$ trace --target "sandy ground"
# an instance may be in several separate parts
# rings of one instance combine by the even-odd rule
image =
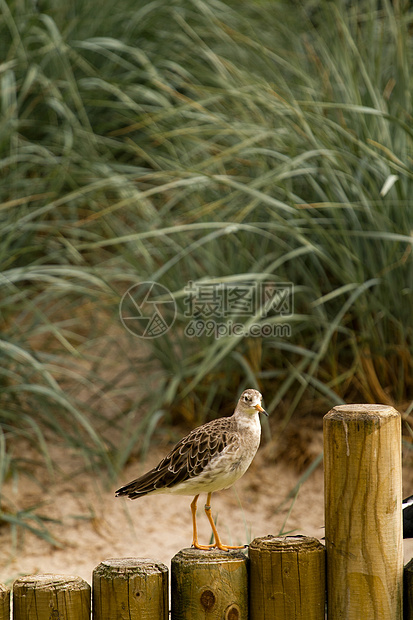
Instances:
[[[11,482],[2,491],[10,505],[28,507],[40,502],[37,512],[57,520],[47,526],[59,545],[54,546],[32,534],[19,535],[16,544],[9,526],[0,527],[0,582],[9,584],[18,576],[39,573],[58,573],[78,575],[90,583],[93,568],[107,558],[143,557],[162,562],[169,566],[171,558],[182,548],[190,546],[191,532],[190,497],[160,495],[141,498],[134,501],[113,497],[116,488],[136,477],[155,464],[164,453],[152,450],[144,466],[137,462],[128,466],[119,480],[111,489],[104,489],[102,483],[84,472],[51,482],[45,479],[42,489],[27,478],[21,478],[17,487]],[[295,466],[284,462],[271,462],[268,449],[261,448],[247,473],[233,488],[213,495],[212,507],[223,542],[242,545],[255,538],[269,534],[278,535],[281,531],[314,536],[321,539],[323,535],[323,471],[320,465],[301,487],[293,505],[291,500],[280,506],[300,477]],[[198,514],[200,542],[210,542],[210,528],[202,509],[204,500],[201,495]],[[405,541],[405,558],[407,562],[413,555],[413,541]],[[321,431],[312,433],[317,446],[321,445]]]

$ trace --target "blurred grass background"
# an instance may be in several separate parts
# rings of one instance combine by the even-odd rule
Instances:
[[[68,446],[83,457],[85,465],[114,478],[134,451],[146,451],[155,431],[173,433],[175,423],[194,427],[216,411],[229,414],[241,389],[257,386],[278,429],[285,429],[293,416],[321,415],[337,402],[389,402],[410,414],[412,394],[412,195],[413,189],[412,80],[413,12],[407,0],[312,1],[121,0],[117,3],[87,0],[0,0],[0,227],[0,364],[1,480],[31,472],[33,449],[51,473],[55,464],[50,446]],[[293,282],[295,312],[281,322],[291,325],[291,338],[186,337],[185,288],[190,280],[197,284],[239,282]],[[176,323],[163,337],[143,342],[126,333],[119,320],[119,301],[129,286],[149,279],[161,283],[173,293],[179,310]],[[256,323],[281,321],[280,316],[267,317],[264,305],[252,319]],[[3,497],[0,519],[23,519],[12,514]]]

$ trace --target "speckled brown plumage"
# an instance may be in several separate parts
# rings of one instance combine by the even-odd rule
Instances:
[[[117,491],[116,496],[127,495],[131,500],[155,491],[169,488],[200,475],[207,465],[225,449],[230,450],[239,448],[241,442],[231,417],[214,420],[195,429],[182,439],[175,446],[169,453],[156,467]]]
[[[198,544],[196,530],[195,514],[198,495],[202,492],[208,493],[206,512],[215,536],[215,547],[226,549],[231,548],[221,543],[210,513],[210,499],[212,492],[230,487],[239,478],[245,473],[257,451],[260,439],[260,425],[258,411],[265,413],[261,406],[262,395],[257,391],[250,389],[243,392],[232,416],[213,420],[195,429],[177,443],[165,458],[153,469],[118,490],[115,496],[126,496],[133,499],[150,494],[166,493],[188,495],[196,495],[191,505],[194,531],[193,545],[198,548],[210,548]]]

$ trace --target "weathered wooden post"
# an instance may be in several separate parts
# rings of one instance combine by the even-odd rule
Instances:
[[[325,513],[325,533],[327,557],[328,620],[402,620],[403,557],[401,504],[402,498],[401,475],[401,416],[392,406],[355,404],[337,406],[324,416]]]
[[[188,548],[182,550],[173,557],[171,564],[171,610],[171,620],[246,620],[248,616],[248,589],[247,558],[244,553],[237,551],[222,551],[218,550],[202,551],[196,549]]]
[[[250,582],[249,595],[250,599],[249,620],[324,620],[325,614],[325,549],[318,539],[310,537],[298,536],[275,537],[270,535],[265,537],[256,539],[249,545],[250,571]]]
[[[120,559],[108,559],[99,564],[93,571],[93,592],[92,596],[93,620],[118,620],[124,618],[130,620],[167,620],[169,611],[168,606],[168,569],[164,564],[147,559],[137,558],[122,558]]]
[[[0,620],[9,620],[10,616],[10,590],[4,585],[0,583]]]
[[[49,574],[20,577],[13,583],[13,620],[51,620],[63,618],[67,620],[90,620],[90,606],[91,590],[89,585],[79,577]]]

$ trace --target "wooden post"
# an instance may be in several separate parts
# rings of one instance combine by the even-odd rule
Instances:
[[[10,591],[7,587],[0,583],[0,620],[9,620],[10,616]]]
[[[13,583],[13,620],[70,620],[90,620],[90,604],[91,590],[89,585],[79,577],[49,574],[20,577]]]
[[[93,570],[93,620],[119,620],[124,618],[130,620],[168,620],[168,569],[164,564],[147,559],[138,558],[106,559]]]
[[[336,405],[324,418],[325,510],[325,532],[327,559],[328,616],[330,620],[402,620],[403,559],[401,502],[402,498],[401,475],[401,415],[389,405]]]
[[[204,551],[188,548],[180,551],[171,561],[171,589],[172,605],[171,620],[246,620],[248,616],[248,597],[247,558],[244,553],[237,551],[226,551],[214,550]]]
[[[250,584],[249,593],[250,599],[249,620],[324,620],[325,614],[325,549],[318,539],[310,537],[298,536],[275,537],[270,535],[265,537],[256,539],[249,545],[250,571]]]

